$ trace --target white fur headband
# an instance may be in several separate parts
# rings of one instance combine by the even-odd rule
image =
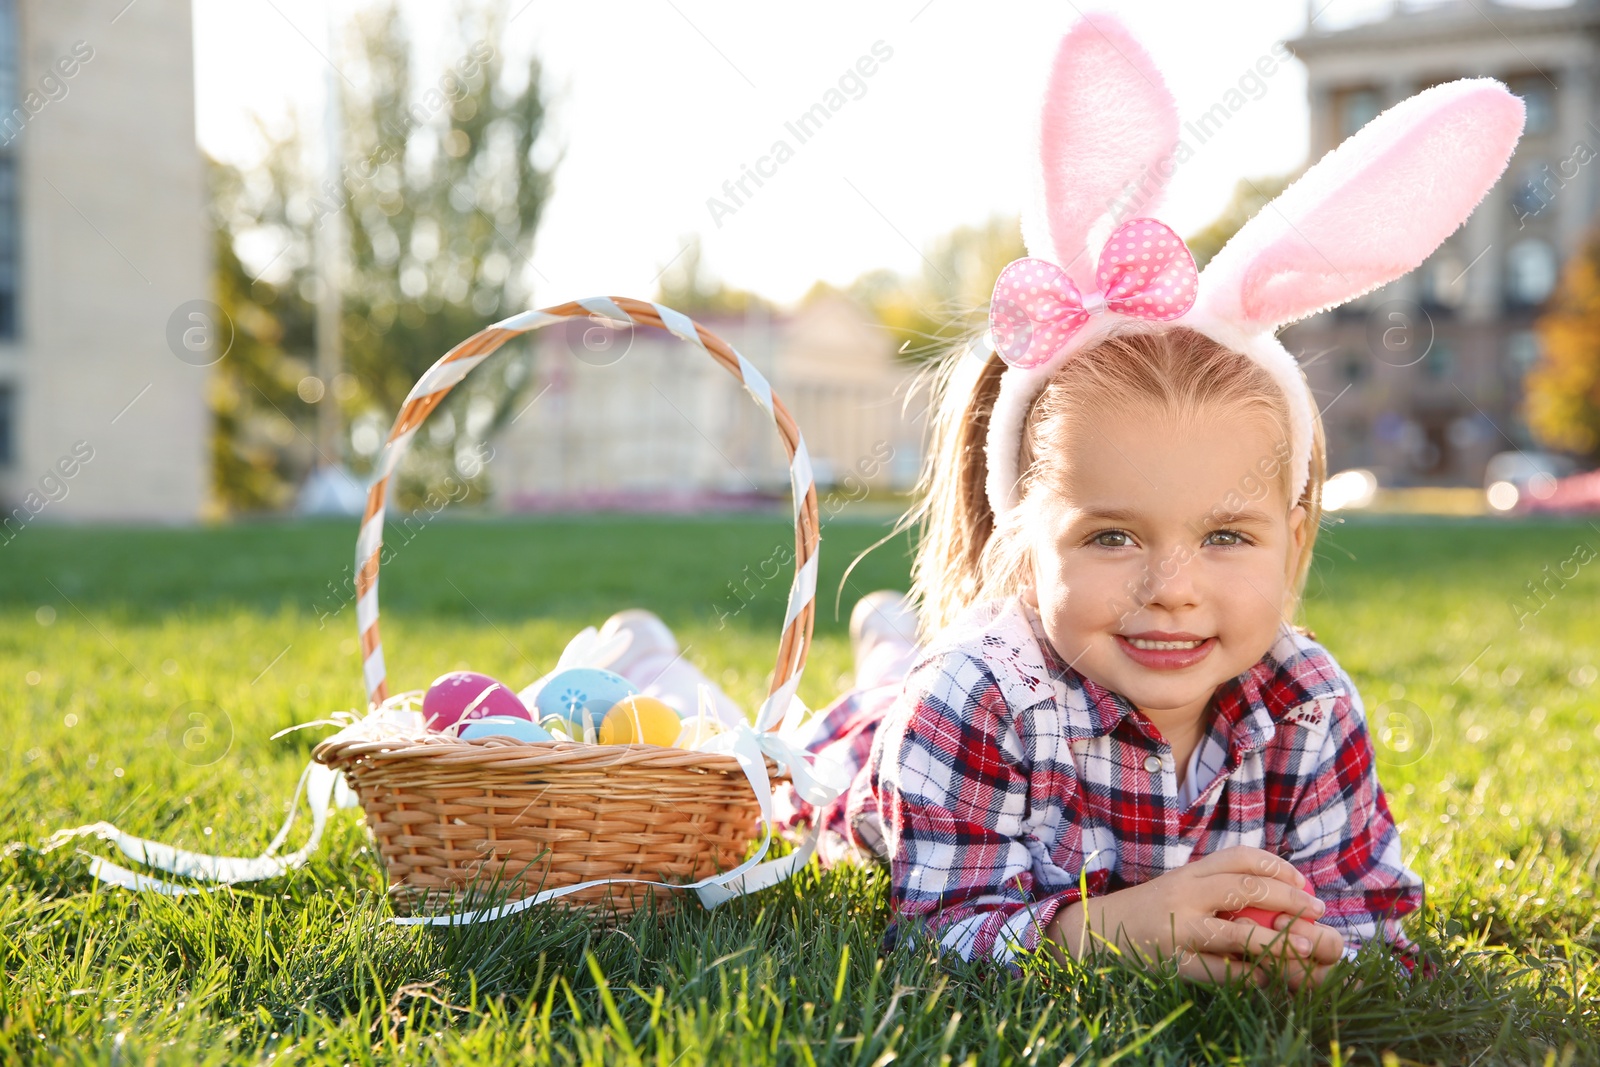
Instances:
[[[1158,330],[1184,325],[1261,364],[1285,392],[1291,420],[1293,502],[1308,484],[1315,409],[1304,375],[1275,333],[1288,323],[1349,301],[1416,268],[1466,219],[1503,172],[1523,130],[1524,104],[1491,78],[1464,79],[1432,87],[1388,109],[1319,161],[1240,229],[1191,285],[1193,264],[1177,236],[1150,217],[1178,162],[1177,107],[1149,56],[1116,17],[1097,13],[1082,19],[1064,36],[1055,58],[1043,103],[1033,195],[1021,225],[1029,258],[1009,264],[997,283],[986,344],[1008,361],[988,427],[986,492],[997,519],[1017,505],[1022,432],[1029,408],[1052,376],[1074,353],[1120,329]]]

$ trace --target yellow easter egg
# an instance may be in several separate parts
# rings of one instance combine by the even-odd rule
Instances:
[[[626,697],[613,706],[606,714],[600,726],[598,740],[599,744],[622,744],[639,743],[670,747],[681,731],[681,720],[677,712],[662,701],[651,697],[635,695]]]

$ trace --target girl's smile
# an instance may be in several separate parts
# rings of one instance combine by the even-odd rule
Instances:
[[[1140,635],[1116,635],[1117,646],[1134,661],[1147,668],[1158,670],[1180,670],[1197,664],[1215,648],[1215,638],[1200,638],[1185,634],[1172,634],[1156,631],[1151,631]]]

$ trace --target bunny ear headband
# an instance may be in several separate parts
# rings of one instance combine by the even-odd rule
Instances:
[[[1392,107],[1331,151],[1249,221],[1199,273],[1180,236],[1151,217],[1176,166],[1178,118],[1174,101],[1149,56],[1114,16],[1093,13],[1063,36],[1050,74],[1040,123],[1034,196],[1021,222],[1028,257],[1011,262],[999,275],[990,308],[988,343],[1008,365],[988,426],[986,491],[997,519],[1017,504],[1021,439],[1027,412],[1052,375],[1073,354],[1120,328],[1183,324],[1254,360],[1270,373],[1288,398],[1294,502],[1308,483],[1315,411],[1305,376],[1275,334],[1284,325],[1351,300],[1414,269],[1464,221],[1503,172],[1523,128],[1523,103],[1491,78],[1464,79],[1432,87]]]

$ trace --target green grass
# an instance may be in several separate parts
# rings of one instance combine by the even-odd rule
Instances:
[[[788,884],[708,913],[693,907],[606,933],[542,910],[487,927],[428,931],[386,925],[382,877],[355,810],[337,813],[325,846],[306,869],[270,883],[180,900],[96,888],[74,850],[40,851],[51,830],[104,818],[142,835],[210,851],[254,855],[278,825],[315,731],[267,740],[276,729],[362,704],[351,607],[334,616],[354,534],[347,524],[268,524],[184,531],[30,528],[0,552],[0,842],[14,842],[0,857],[0,1062],[190,1063],[532,1062],[1057,1063],[1600,1062],[1596,796],[1600,793],[1600,560],[1588,564],[1521,626],[1511,603],[1583,543],[1600,550],[1600,530],[1581,522],[1363,521],[1324,533],[1305,618],[1361,686],[1409,860],[1428,882],[1427,912],[1409,928],[1442,963],[1438,978],[1404,985],[1360,963],[1367,985],[1301,993],[1193,987],[1161,973],[1030,964],[1020,980],[988,966],[951,967],[908,947],[881,954],[887,887],[880,871],[808,871]],[[789,535],[778,519],[433,523],[402,545],[383,575],[384,637],[394,685],[417,688],[442,671],[467,664],[518,685],[543,672],[573,630],[632,603],[660,611],[712,675],[747,705],[759,697],[775,646],[788,570],[744,609],[729,586],[785,557]],[[849,670],[847,638],[831,604],[844,565],[883,530],[845,515],[825,528],[822,619],[803,695],[815,707],[834,694]],[[898,540],[866,559],[842,597],[904,582],[906,543]],[[211,731],[185,733],[195,708],[211,709]]]

